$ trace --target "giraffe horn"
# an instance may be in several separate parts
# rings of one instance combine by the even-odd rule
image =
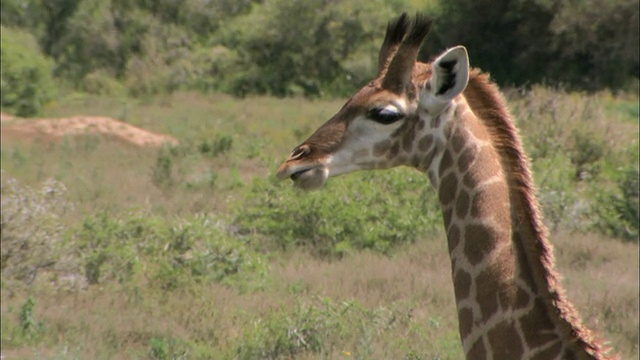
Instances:
[[[410,26],[410,22],[407,13],[403,12],[398,18],[391,21],[388,24],[383,43],[378,58],[378,69],[380,73],[387,68],[390,60],[397,50],[408,31]]]
[[[418,13],[415,18],[411,26],[409,33],[405,35],[388,67],[382,83],[382,87],[394,93],[402,94],[410,82],[414,64],[415,64],[419,50],[423,41],[429,32],[433,21],[422,14]]]

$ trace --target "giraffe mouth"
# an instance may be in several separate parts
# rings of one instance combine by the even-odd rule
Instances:
[[[312,170],[314,169],[304,169],[293,173],[294,174],[291,174],[289,178],[293,181],[296,182],[303,174]]]
[[[326,182],[329,175],[329,171],[327,167],[320,165],[300,167],[301,166],[289,166],[285,163],[279,170],[277,176],[279,179],[283,180],[288,178],[292,180],[294,186],[306,190],[316,189],[322,187]]]

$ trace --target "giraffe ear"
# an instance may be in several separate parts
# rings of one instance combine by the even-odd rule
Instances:
[[[463,92],[467,85],[469,76],[469,63],[467,51],[464,46],[456,46],[446,51],[435,60],[432,65],[432,76],[430,80],[430,94],[437,102],[448,102]]]

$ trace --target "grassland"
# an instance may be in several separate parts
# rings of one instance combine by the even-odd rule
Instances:
[[[177,137],[182,144],[175,148],[140,148],[93,136],[70,138],[57,142],[2,138],[3,241],[21,241],[32,247],[21,259],[27,268],[2,259],[2,355],[9,359],[139,358],[238,359],[461,359],[448,258],[436,202],[425,178],[408,168],[335,178],[321,192],[301,193],[273,180],[274,169],[298,143],[339,108],[343,102],[259,97],[236,99],[227,96],[179,93],[145,100],[72,95],[46,107],[45,117],[62,117],[80,114],[110,116],[147,129]],[[525,93],[508,94],[534,168],[563,283],[585,322],[603,336],[624,359],[638,358],[639,299],[638,294],[638,242],[614,238],[601,223],[611,221],[596,210],[621,197],[619,180],[638,163],[638,95],[573,94],[537,87]],[[22,203],[27,215],[3,200],[12,198],[33,199]],[[39,269],[35,278],[18,275],[30,269]],[[52,194],[49,180],[66,189]],[[20,215],[6,220],[11,210]]]

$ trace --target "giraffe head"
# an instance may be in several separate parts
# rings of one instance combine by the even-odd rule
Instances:
[[[422,170],[430,169],[432,157],[424,155],[433,148],[440,126],[439,118],[446,108],[466,87],[469,75],[469,67],[466,49],[460,46],[449,49],[429,64],[417,62],[419,49],[431,26],[431,21],[418,14],[412,22],[404,13],[397,19],[389,23],[383,44],[378,57],[379,73],[376,78],[357,92],[340,110],[305,141],[294,149],[287,160],[278,169],[277,175],[279,179],[291,178],[296,186],[305,189],[314,189],[323,186],[329,177],[361,170],[387,168],[402,165],[414,166]]]

